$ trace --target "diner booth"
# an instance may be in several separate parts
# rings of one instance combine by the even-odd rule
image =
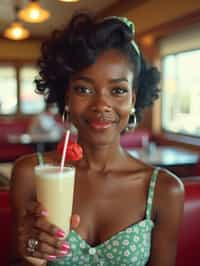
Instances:
[[[200,151],[200,80],[198,72],[200,68],[200,39],[199,35],[200,17],[199,4],[195,1],[183,0],[181,6],[178,0],[173,0],[173,5],[165,1],[150,1],[113,1],[108,2],[106,8],[100,10],[96,15],[100,18],[106,15],[114,15],[125,16],[134,21],[136,25],[136,39],[138,44],[143,50],[148,61],[156,65],[161,70],[161,97],[154,105],[145,112],[140,122],[134,130],[121,134],[121,146],[128,151],[130,155],[140,159],[147,163],[169,170],[181,179],[185,187],[184,214],[178,241],[176,266],[195,266],[200,265]],[[42,96],[35,94],[34,79],[37,75],[37,61],[39,57],[41,42],[45,37],[43,35],[32,37],[22,41],[9,40],[3,37],[3,29],[0,28],[0,157],[0,265],[5,266],[9,265],[9,261],[11,249],[11,235],[12,213],[10,205],[10,180],[14,162],[20,157],[30,153],[50,151],[56,149],[57,145],[64,135],[67,124],[64,124],[55,104],[47,104]],[[45,114],[48,132],[44,130],[37,132],[33,126]],[[71,134],[71,138],[76,139],[77,134],[74,129]]]

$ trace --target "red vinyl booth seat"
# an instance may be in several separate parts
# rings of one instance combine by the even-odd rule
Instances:
[[[30,123],[30,118],[18,118],[13,119],[0,119],[0,161],[13,161],[19,157],[26,154],[32,153],[34,152],[34,148],[29,144],[23,145],[25,144],[13,144],[9,143],[7,137],[11,134],[19,135],[25,133],[26,133],[28,127]]]
[[[127,149],[128,148],[139,148],[143,147],[145,143],[143,142],[148,142],[151,138],[150,132],[147,130],[138,129],[131,131],[127,132],[122,135],[121,136],[120,143],[122,147]]]
[[[200,266],[200,178],[196,177],[194,178],[187,178],[183,179],[185,191],[184,215],[180,233],[178,244],[177,257],[176,266]],[[10,253],[11,227],[11,214],[9,200],[9,191],[0,191],[0,265],[5,266],[9,265],[8,261]]]
[[[184,183],[185,189],[184,215],[180,233],[180,237],[178,242],[177,259],[176,266],[196,266],[200,265],[200,177],[195,177],[191,178],[186,178],[182,179]]]
[[[10,255],[10,251],[11,233],[11,214],[9,198],[9,191],[0,191],[0,265],[4,266],[8,266],[9,265],[8,260]]]

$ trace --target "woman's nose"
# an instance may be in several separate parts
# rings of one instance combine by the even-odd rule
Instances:
[[[110,112],[112,110],[112,106],[109,98],[108,95],[96,95],[94,100],[92,104],[92,110],[96,112]]]

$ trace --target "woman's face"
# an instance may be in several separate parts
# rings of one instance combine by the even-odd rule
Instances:
[[[69,107],[70,114],[70,118],[77,128],[79,133],[79,138],[87,142],[99,144],[104,144],[112,142],[119,141],[120,133],[127,125],[131,109],[135,102],[135,95],[132,90],[133,79],[134,79],[133,73],[126,57],[118,51],[113,49],[105,52],[99,56],[94,64],[83,70],[73,75],[70,81],[67,95],[66,96],[66,103]]]

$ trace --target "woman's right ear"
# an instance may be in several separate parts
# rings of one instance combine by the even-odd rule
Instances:
[[[135,106],[136,101],[136,97],[135,88],[132,96],[132,105]]]

